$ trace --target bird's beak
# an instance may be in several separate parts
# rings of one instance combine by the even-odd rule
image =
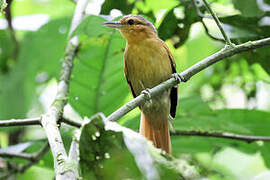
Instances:
[[[109,22],[105,22],[104,25],[108,27],[115,28],[119,29],[120,28],[123,26],[119,21],[107,21]]]

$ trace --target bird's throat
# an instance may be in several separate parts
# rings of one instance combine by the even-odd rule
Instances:
[[[126,30],[124,29],[119,31],[126,40],[129,45],[142,43],[142,41],[144,41],[148,39],[157,38],[158,38],[156,34],[152,31],[146,28],[136,28],[138,29],[133,28],[135,29],[130,29]]]

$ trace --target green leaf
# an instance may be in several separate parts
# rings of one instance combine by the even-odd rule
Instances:
[[[47,81],[52,78],[58,77],[61,66],[61,58],[64,54],[67,35],[67,31],[69,26],[70,18],[64,18],[62,19],[54,20],[45,25],[39,30],[35,32],[30,32],[25,35],[20,45],[20,51],[18,56],[18,60],[11,69],[10,72],[0,76],[0,119],[23,118],[25,117],[32,103],[34,103],[37,97],[36,86]]]
[[[270,34],[270,28],[269,26],[264,24],[263,22],[264,16],[262,17],[246,17],[239,15],[232,15],[234,16],[219,17],[220,21],[225,24],[229,25],[230,26],[226,28],[226,25],[225,27],[231,38],[236,39],[244,39],[240,42],[244,42],[250,40],[259,39],[264,37],[268,37]]]
[[[256,136],[270,136],[269,127],[270,129],[270,113],[256,110],[234,109],[212,110],[197,97],[191,97],[180,100],[180,105],[181,109],[178,113],[176,118],[173,122],[174,128],[177,130],[211,132],[228,132],[238,134]],[[249,144],[245,142],[234,140],[218,138],[204,137],[173,136],[172,139],[174,154],[206,152],[215,152],[227,147],[232,147],[247,153],[251,153],[262,152],[265,162],[269,162],[270,158],[265,151],[269,145],[269,141],[261,145],[255,142]]]
[[[265,82],[270,82],[270,74],[269,76],[270,72],[268,75],[267,73],[263,68],[261,65],[255,63],[255,64],[252,65],[251,68],[255,75],[258,80],[267,81]]]
[[[161,155],[161,151],[157,150],[140,135],[113,122],[108,122],[103,120],[101,115],[95,115],[90,121],[88,120],[82,128],[79,142],[80,160],[80,165],[82,172],[82,177],[85,179],[124,179],[128,178],[135,179],[144,179],[143,176],[147,179],[162,179],[166,178],[173,179],[178,179],[180,174],[184,177],[194,178],[198,176],[196,170],[185,162],[184,160],[175,160],[172,158],[167,157],[167,159]]]
[[[109,179],[109,177],[113,179],[138,178],[141,179],[142,175],[139,170],[136,164],[132,155],[125,146],[124,140],[121,132],[116,132],[104,129],[104,123],[101,117],[97,115],[97,117],[93,119],[82,127],[81,135],[79,140],[80,162],[80,167],[82,171],[82,175],[83,179]]]
[[[269,46],[267,47],[263,47],[259,49],[245,53],[243,55],[247,60],[249,64],[252,64],[259,63],[264,69],[268,74],[269,76],[270,74],[270,61],[268,61],[270,57],[269,50],[270,52],[270,48]]]
[[[244,0],[246,1],[240,0],[235,0],[231,1],[233,2],[235,8],[241,11],[242,15],[248,17],[256,16],[258,17],[262,15],[263,13],[263,11],[261,11],[257,3],[257,1],[253,0]]]
[[[40,150],[44,147],[45,143],[45,141],[43,140],[37,140],[35,141],[27,142],[9,146],[6,148],[0,148],[0,153],[6,152],[15,153],[23,153],[34,154],[40,152]],[[49,168],[53,169],[53,159],[52,154],[48,151],[41,159],[36,165],[37,166],[42,167]],[[29,162],[26,160],[25,159],[12,157],[13,158],[7,158],[3,157],[4,160],[15,163],[19,165],[24,165]]]
[[[220,21],[225,25],[225,30],[226,32],[233,42],[237,44],[260,39],[269,37],[270,35],[270,29],[269,22],[265,22],[269,20],[267,20],[267,16],[257,17],[247,17],[240,15],[232,15],[234,16],[219,17]],[[259,63],[265,70],[269,75],[270,73],[270,61],[268,61],[269,57],[269,53],[270,47],[262,47],[264,48],[260,48],[253,51],[249,51],[241,54],[242,55],[238,55],[239,59],[241,56],[247,60],[249,64]],[[211,25],[209,28],[211,32]]]
[[[7,73],[10,67],[9,66],[9,59],[10,61],[13,57],[14,45],[10,36],[10,34],[8,30],[0,30],[0,74],[1,74]]]
[[[203,102],[199,97],[193,96],[194,97],[185,98],[181,99],[179,103],[179,109],[176,117],[173,121],[174,128],[178,130],[193,131],[221,132],[228,132],[232,133],[248,135],[265,136],[270,136],[270,132],[268,130],[270,127],[270,113],[256,110],[231,109],[217,110],[211,110],[206,103]],[[137,124],[137,121],[132,120],[133,122]]]
[[[99,16],[95,16],[91,15],[93,16],[88,16],[84,18],[84,19],[78,26],[72,34],[72,36],[79,35],[83,35],[83,34],[88,36],[89,37],[96,37],[100,36],[104,34],[108,34],[108,31],[111,30],[111,29],[103,25],[103,24],[105,21],[105,19]]]
[[[177,0],[169,0],[163,1],[149,0],[146,0],[142,1],[137,1],[136,4],[136,9],[137,7],[140,11],[141,12],[148,13],[150,12],[156,15],[162,11],[163,10],[169,10],[178,5],[179,3],[179,1]]]
[[[206,152],[211,154],[213,155],[222,150],[225,148],[229,147],[234,148],[246,153],[253,154],[259,152],[261,147],[255,142],[249,144],[245,142],[237,140],[226,139],[222,138],[209,137],[189,136],[171,136],[173,151],[173,155],[178,156],[182,154],[187,154],[194,155],[198,153]],[[265,159],[266,162],[269,159]]]
[[[267,167],[270,168],[270,143],[268,142],[269,143],[265,142],[267,143],[262,143],[264,144],[260,146],[260,150],[262,155],[264,159],[264,161]]]
[[[127,83],[123,83],[125,80],[123,72],[123,62],[124,40],[118,31],[117,32],[113,30],[112,32],[107,31],[103,36],[92,37],[92,35],[88,38],[83,40],[78,54],[75,60],[70,85],[69,101],[73,108],[83,116],[90,116],[98,112],[102,112],[106,115],[108,115],[121,106],[129,92],[128,91]],[[96,32],[95,26],[88,30],[91,31]],[[91,32],[86,32],[86,34],[92,34]],[[98,29],[101,27],[96,27]]]
[[[180,39],[174,43],[175,48],[176,48],[184,44],[188,37],[190,30],[191,25],[197,21],[198,21],[198,18],[196,12],[193,7],[191,3],[187,2],[182,2],[181,4],[182,6],[177,5],[177,6],[173,8],[166,14],[159,27],[158,28],[158,34],[161,39],[166,40],[173,37],[177,37]]]
[[[38,179],[39,180],[43,180],[54,179],[55,177],[55,173],[53,169],[42,168],[34,165],[35,166],[33,166],[29,169],[23,173],[20,173],[16,174],[16,179],[24,180],[28,180],[30,179],[34,180]]]
[[[165,40],[171,37],[175,34],[177,29],[178,29],[178,24],[177,26],[178,22],[176,15],[175,17],[174,9],[171,9],[166,15],[163,20],[161,24],[158,29],[158,34],[161,39]]]
[[[127,0],[105,0],[105,1],[102,6],[101,9],[100,15],[101,14],[110,14],[110,11],[113,9],[117,9],[123,12],[123,14],[130,14],[134,6],[134,3],[131,3]]]
[[[269,127],[270,129],[270,113],[262,111],[255,110],[235,109],[212,110],[204,103],[197,97],[190,97],[181,100],[180,103],[181,111],[178,112],[176,118],[173,122],[175,129],[182,130],[194,130],[212,132],[210,131],[219,132],[227,132],[239,134],[261,136],[270,136]]]

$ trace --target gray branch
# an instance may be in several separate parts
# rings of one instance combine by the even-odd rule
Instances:
[[[2,120],[0,120],[0,127],[18,126],[22,126],[35,125],[41,125],[41,117],[37,117],[35,118],[19,119]],[[72,126],[79,127],[81,126],[81,122],[67,118],[68,117],[61,117],[60,122],[62,122]]]
[[[79,120],[74,120],[67,117],[62,117],[61,122],[65,122],[64,123],[69,125],[72,126],[79,128],[81,127],[82,122],[78,121]]]
[[[5,153],[9,155],[5,156],[6,157],[14,157],[21,158],[29,160],[25,165],[15,168],[12,169],[7,173],[1,176],[0,175],[0,180],[5,179],[6,179],[12,175],[16,173],[22,173],[26,170],[32,166],[36,163],[39,162],[42,157],[47,153],[50,148],[48,143],[46,143],[41,149],[40,151],[34,154],[20,153]],[[4,157],[4,153],[1,153],[0,156],[3,155]]]
[[[173,132],[171,132],[171,135],[191,136],[195,136],[212,137],[219,138],[232,139],[237,140],[244,141],[248,143],[251,143],[255,141],[263,141],[268,142],[270,141],[270,137],[264,136],[254,136],[242,135],[230,133],[222,132],[212,132],[194,131],[182,131],[176,130]]]
[[[37,118],[20,119],[3,120],[0,120],[0,127],[11,126],[17,126],[32,125],[41,125],[40,120],[41,118],[39,117],[35,117]]]
[[[236,54],[243,52],[270,45],[270,38],[266,38],[260,40],[254,41],[250,41],[239,45],[231,46],[226,46],[222,49],[214,54],[202,60],[196,64],[187,69],[181,73],[176,75],[175,77],[171,78],[164,82],[149,90],[149,93],[151,97],[152,98],[157,96],[162,92],[180,83],[180,79],[187,81],[194,75],[215,63],[225,58],[230,57]],[[141,105],[147,101],[147,99],[149,99],[148,95],[143,93],[138,96],[114,112],[109,116],[108,115],[108,120],[112,121],[116,121],[126,114],[130,111]],[[177,77],[177,76],[182,78],[174,78]]]
[[[49,143],[46,143],[43,147],[39,152],[34,154],[30,162],[29,162],[23,166],[19,169],[19,172],[22,173],[36,163],[40,161],[40,158],[41,160],[43,156],[48,152],[50,148]]]
[[[6,152],[0,152],[0,157],[9,157],[11,158],[15,157],[16,158],[20,158],[28,160],[33,160],[34,156],[33,154],[25,153],[20,153]]]

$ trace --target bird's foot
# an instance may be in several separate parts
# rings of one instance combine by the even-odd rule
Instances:
[[[147,88],[140,93],[146,95],[147,101],[149,101],[151,104],[152,100],[151,93],[149,88]]]
[[[185,82],[188,81],[184,78],[185,77],[177,73],[173,73],[175,74],[172,74],[172,77],[176,79],[179,83],[181,82]]]

